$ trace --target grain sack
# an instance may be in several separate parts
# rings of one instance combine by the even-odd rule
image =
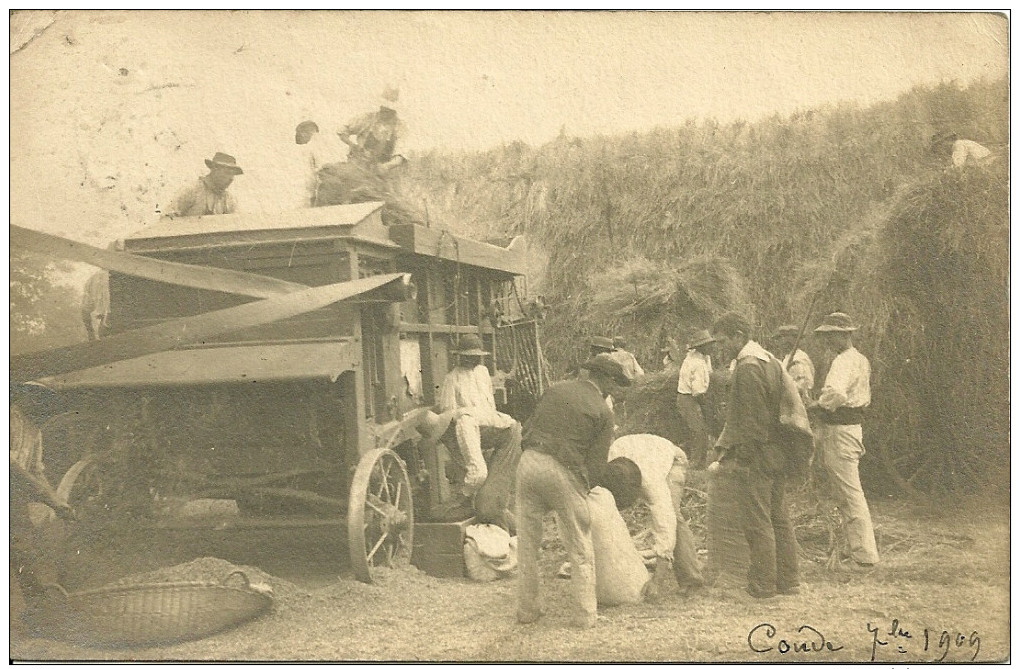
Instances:
[[[465,529],[464,557],[466,569],[471,580],[486,582],[511,576],[515,573],[517,564],[517,537],[512,537],[501,527],[491,524],[474,524]]]
[[[708,556],[705,572],[706,582],[718,585],[738,585],[745,582],[749,563],[749,552],[741,521],[741,512],[739,507],[741,487],[738,479],[732,471],[721,469],[709,475],[708,486],[708,500],[706,518]]]
[[[597,600],[600,605],[614,605],[639,602],[645,585],[650,577],[642,558],[631,539],[627,526],[616,507],[615,500],[611,492],[601,487],[591,489],[587,497],[591,520],[591,529],[595,561]]]

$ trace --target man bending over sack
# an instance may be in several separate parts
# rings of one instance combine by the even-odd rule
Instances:
[[[619,502],[633,496],[635,501],[642,500],[648,505],[651,517],[653,536],[653,553],[656,559],[655,577],[645,593],[646,601],[656,601],[666,578],[671,571],[684,595],[702,586],[704,582],[696,554],[693,535],[681,509],[689,460],[684,451],[665,438],[650,434],[635,434],[616,439],[609,450],[610,465],[624,458],[634,462],[641,472],[640,487],[636,495],[621,491],[619,486],[627,484],[627,480],[607,476],[606,485]]]
[[[656,602],[671,571],[683,594],[688,594],[704,584],[694,545],[694,538],[681,508],[688,465],[687,455],[681,449],[668,440],[653,434],[636,434],[615,439],[608,452],[610,460],[602,485],[612,492],[618,508],[622,510],[631,506],[638,501],[644,501],[648,505],[652,521],[653,543],[652,553],[656,560],[655,576],[644,592],[645,601]],[[559,575],[569,575],[569,564],[565,564]],[[638,475],[631,474],[629,468],[635,469]]]

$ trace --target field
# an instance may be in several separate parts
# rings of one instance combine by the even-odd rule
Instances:
[[[870,573],[827,570],[821,557],[802,561],[804,593],[761,601],[746,596],[737,584],[710,588],[688,599],[671,592],[659,603],[600,609],[601,622],[592,630],[578,631],[568,626],[569,582],[553,576],[564,557],[549,521],[542,560],[547,615],[531,626],[520,626],[514,621],[515,579],[480,584],[464,579],[436,579],[413,569],[380,572],[376,584],[366,585],[354,580],[345,563],[346,548],[336,535],[301,536],[206,533],[167,535],[111,534],[71,561],[68,583],[72,589],[103,584],[130,573],[176,565],[172,570],[227,574],[234,564],[242,564],[253,581],[266,580],[275,590],[275,610],[259,619],[206,639],[163,647],[136,649],[87,648],[40,638],[12,638],[11,657],[28,660],[160,661],[321,660],[326,661],[607,662],[876,662],[896,665],[926,661],[995,662],[1009,657],[1009,509],[975,504],[950,513],[880,498],[874,505],[877,535],[884,562]]]

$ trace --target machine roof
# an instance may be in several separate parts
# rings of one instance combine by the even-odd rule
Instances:
[[[367,202],[358,204],[316,207],[270,213],[241,213],[169,219],[144,228],[122,240],[124,250],[137,253],[155,252],[212,247],[301,242],[328,239],[340,239],[405,251],[410,253],[498,271],[511,275],[524,274],[522,258],[516,250],[453,235],[448,231],[408,224],[385,226],[382,220],[383,202]]]

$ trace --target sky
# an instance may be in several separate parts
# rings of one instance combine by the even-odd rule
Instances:
[[[385,64],[378,69],[400,78],[407,103],[416,110],[405,115],[418,127],[413,140],[417,146],[480,147],[514,139],[538,144],[555,136],[562,126],[571,135],[623,132],[679,123],[688,117],[753,120],[848,99],[865,105],[892,98],[918,84],[1000,77],[1008,70],[1006,19],[985,14],[705,13],[593,13],[509,13],[485,15],[419,15],[396,19],[378,54]]]
[[[550,140],[563,128],[570,135],[624,132],[680,123],[687,118],[756,119],[847,99],[865,104],[892,98],[915,85],[1003,76],[1008,70],[1008,27],[1005,17],[984,13],[702,12],[280,12],[143,12],[107,12],[109,23],[133,26],[133,38],[144,43],[156,34],[183,31],[200,36],[212,55],[218,47],[246,48],[269,69],[296,62],[301,70],[288,94],[309,101],[309,109],[344,117],[373,104],[385,85],[399,86],[407,128],[405,148],[482,148],[518,139],[534,144]],[[332,110],[313,102],[319,96],[337,101]]]
[[[747,120],[850,101],[865,105],[894,98],[916,85],[1000,77],[1008,73],[1008,23],[1003,16],[984,13],[689,12],[111,11],[20,11],[11,16],[10,101],[10,211],[14,223],[102,245],[156,219],[171,195],[205,171],[201,160],[220,150],[235,155],[247,172],[230,188],[249,212],[289,209],[301,180],[281,177],[294,173],[293,127],[312,118],[328,136],[357,114],[375,109],[385,86],[400,88],[400,115],[408,128],[398,148],[403,152],[486,148],[518,140],[537,146],[564,132],[571,136],[624,133],[680,124],[689,119]]]

